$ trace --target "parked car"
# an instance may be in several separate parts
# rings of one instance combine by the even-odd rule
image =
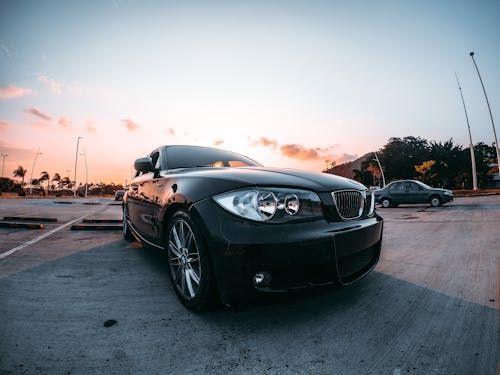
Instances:
[[[385,208],[391,207],[395,207],[400,204],[423,204],[428,203],[434,207],[453,201],[453,195],[452,191],[444,189],[430,187],[420,181],[414,180],[402,180],[392,182],[383,188],[375,191],[376,202]]]
[[[123,197],[125,193],[125,190],[117,190],[115,193],[114,201],[115,199],[115,201],[119,201],[123,200]]]
[[[349,285],[372,271],[379,260],[383,227],[382,219],[375,213],[373,196],[366,187],[354,181],[333,175],[285,169],[266,168],[247,157],[231,152],[202,146],[161,146],[148,156],[135,161],[136,176],[128,187],[123,204],[123,234],[126,239],[136,238],[143,243],[164,250],[168,258],[170,277],[177,296],[186,307],[195,310],[203,310],[211,306],[218,294],[224,304],[234,305],[259,292],[283,291],[321,285]]]

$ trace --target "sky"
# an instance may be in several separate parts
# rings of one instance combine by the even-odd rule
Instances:
[[[210,146],[239,152],[267,166],[321,171],[329,160],[339,164],[383,147],[391,137],[419,136],[434,141],[450,140],[467,147],[469,143],[466,121],[454,72],[460,79],[470,121],[473,142],[494,143],[493,131],[481,85],[469,54],[473,50],[488,94],[494,119],[500,124],[500,1],[275,1],[271,0],[233,1],[136,1],[132,0],[94,1],[0,1],[0,151],[4,156],[3,176],[10,177],[19,164],[28,170],[26,177],[39,177],[42,171],[74,178],[77,140],[80,136],[76,180],[85,182],[85,158],[88,166],[88,182],[130,182],[132,162],[164,144],[188,144]]]

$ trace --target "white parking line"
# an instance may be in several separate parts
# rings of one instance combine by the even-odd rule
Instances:
[[[51,235],[68,226],[73,224],[78,221],[82,220],[88,216],[90,215],[90,213],[64,224],[46,233],[39,236],[20,245],[16,247],[1,254],[0,255],[0,260],[5,258],[10,255],[28,246],[38,242],[43,239]]]

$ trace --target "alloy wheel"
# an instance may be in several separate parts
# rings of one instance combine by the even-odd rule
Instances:
[[[190,300],[194,299],[197,295],[200,287],[201,273],[202,272],[198,244],[193,231],[189,224],[184,220],[179,218],[172,225],[169,233],[168,244],[168,252],[170,269],[174,284],[178,291],[185,299]]]

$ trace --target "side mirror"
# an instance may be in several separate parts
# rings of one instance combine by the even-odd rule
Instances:
[[[153,167],[152,161],[150,157],[143,157],[145,158],[140,158],[135,160],[134,165],[134,167],[136,171],[144,173],[151,172],[154,170],[154,165]]]

